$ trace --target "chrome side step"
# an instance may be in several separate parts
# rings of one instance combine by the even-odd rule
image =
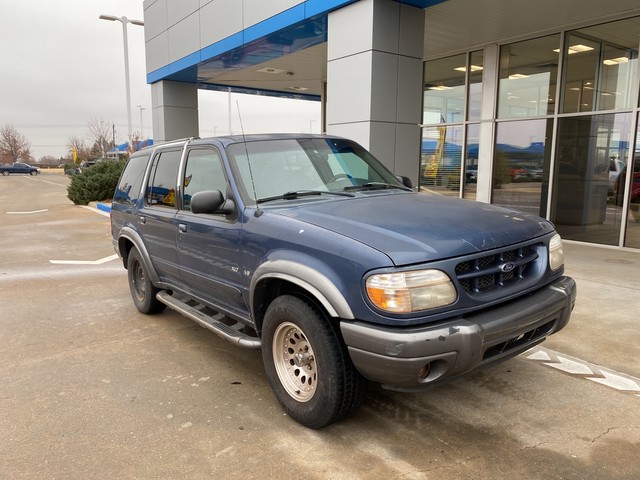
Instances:
[[[215,333],[222,338],[236,345],[247,348],[261,348],[261,340],[257,337],[252,336],[242,332],[221,320],[227,318],[222,314],[209,315],[190,305],[176,298],[164,290],[157,293],[156,298],[167,306]],[[243,327],[239,323],[238,327]]]

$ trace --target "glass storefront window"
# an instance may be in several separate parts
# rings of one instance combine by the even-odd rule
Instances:
[[[537,215],[545,217],[546,213],[552,131],[553,119],[538,119],[532,120],[505,122],[501,122],[497,124],[495,149],[493,166],[492,203],[525,211]]]
[[[468,76],[469,92],[468,97],[467,120],[472,121],[477,121],[481,119],[482,95],[483,86],[482,81],[484,66],[484,51],[477,51],[472,53],[471,51],[469,65],[466,67],[469,72]]]
[[[617,160],[625,165],[629,162],[629,145],[632,117],[631,113],[620,113],[560,118],[558,126],[558,141],[556,157],[551,220],[555,223],[560,234],[566,239],[609,245],[619,245],[622,212],[622,198],[616,194],[615,176],[611,175],[612,167]]]
[[[624,244],[627,247],[640,248],[640,125],[636,137],[635,153],[633,161],[633,167],[628,169],[624,166],[622,171],[616,175],[614,182],[614,187],[616,198],[616,204],[623,205],[624,194],[628,176],[627,171],[633,171],[631,182],[629,189],[629,198],[626,236]]]
[[[567,50],[565,74],[564,78],[563,113],[593,111],[595,95],[598,61],[600,57],[600,44],[573,34],[567,36]]]
[[[557,71],[559,56],[560,35],[549,36],[502,46],[500,52],[498,118],[518,118],[549,115],[554,113],[556,98]]]
[[[423,129],[420,173],[420,190],[432,192],[443,195],[460,196],[462,154],[463,150],[463,126],[459,125],[453,126],[441,125],[436,127],[428,127]]]
[[[566,38],[565,59],[566,64],[563,85],[563,94],[562,113],[571,113],[623,109],[632,107],[638,66],[638,33],[637,18],[608,23],[571,32]]]
[[[467,132],[465,152],[465,170],[463,194],[463,198],[475,200],[476,196],[478,176],[478,156],[479,148],[480,124],[469,124],[467,127]]]
[[[464,121],[466,55],[462,54],[437,60],[425,62],[424,71],[423,124],[431,124],[460,122]]]

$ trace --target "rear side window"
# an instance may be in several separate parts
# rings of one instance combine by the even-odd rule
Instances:
[[[176,204],[176,196],[177,174],[181,156],[181,150],[171,150],[162,152],[154,158],[148,185],[146,199],[146,203],[151,206],[157,206],[171,208],[175,208]]]
[[[127,163],[119,182],[118,186],[114,195],[113,202],[116,203],[131,205],[135,204],[141,196],[141,188],[144,175],[150,154],[131,157]]]

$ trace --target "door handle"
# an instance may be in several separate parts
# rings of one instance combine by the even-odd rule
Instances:
[[[140,216],[139,218],[139,222],[142,224],[146,224],[146,217],[144,216]]]
[[[186,233],[187,231],[187,226],[188,225],[180,223],[182,224],[178,224],[178,228],[181,233]]]

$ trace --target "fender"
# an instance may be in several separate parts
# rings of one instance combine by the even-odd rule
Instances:
[[[159,285],[161,283],[158,275],[152,263],[147,250],[138,232],[131,227],[125,226],[119,231],[118,243],[123,238],[131,242],[140,254],[149,274],[151,282],[155,285]],[[122,257],[126,268],[126,259],[123,252],[119,251],[120,256]],[[119,244],[118,248],[120,249]]]
[[[253,314],[254,293],[257,285],[264,279],[273,278],[282,279],[297,285],[311,293],[323,306],[331,317],[337,317],[351,320],[355,318],[346,300],[340,291],[332,281],[322,273],[312,267],[290,260],[280,259],[266,261],[259,266],[252,277],[250,288],[250,305]]]

